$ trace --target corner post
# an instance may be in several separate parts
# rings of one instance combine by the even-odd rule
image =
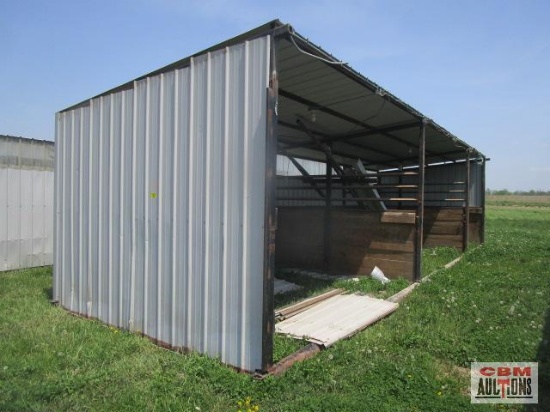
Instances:
[[[422,260],[423,238],[424,216],[424,202],[425,180],[425,158],[426,136],[426,128],[429,121],[427,118],[423,118],[421,124],[420,137],[419,135],[418,160],[419,163],[418,178],[417,205],[415,223],[414,261],[414,281],[417,282],[421,280],[422,274]]]
[[[486,159],[482,157],[482,164],[480,172],[481,188],[480,187],[481,193],[480,192],[481,202],[481,206],[482,210],[480,226],[480,241],[482,244],[485,243],[485,224],[486,202]]]
[[[324,240],[324,260],[323,264],[325,272],[330,272],[332,247],[331,241],[332,227],[332,165],[330,164],[328,154],[327,156],[325,178],[326,180],[325,195],[324,234],[323,232]]]
[[[266,372],[273,363],[273,342],[275,325],[274,310],[274,294],[275,248],[277,221],[276,198],[276,175],[277,153],[277,130],[278,116],[277,112],[278,96],[278,76],[276,64],[276,55],[277,39],[272,35],[270,39],[270,60],[269,85],[267,89],[267,99],[266,141],[265,181],[264,241],[263,294],[262,339],[262,355],[261,359],[262,371]]]
[[[464,208],[463,231],[463,240],[462,251],[465,252],[468,248],[469,239],[470,207],[470,192],[471,170],[470,165],[471,155],[471,151],[468,147],[467,151],[466,164],[466,171],[465,194],[464,198],[465,200]]]

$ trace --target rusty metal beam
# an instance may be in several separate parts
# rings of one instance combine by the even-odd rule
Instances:
[[[314,343],[311,343],[297,351],[283,359],[276,364],[271,367],[268,371],[268,375],[276,376],[283,373],[295,363],[305,360],[314,356],[322,350],[321,346]]]

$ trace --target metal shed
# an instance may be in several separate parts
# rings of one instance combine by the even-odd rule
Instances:
[[[53,209],[54,169],[54,142],[4,135],[0,136],[0,271],[26,268],[49,265],[53,264]]]
[[[435,244],[459,242],[465,248],[470,240],[482,241],[484,155],[297,33],[290,26],[274,20],[251,31],[141,77],[59,112],[56,119],[56,148],[54,297],[68,310],[142,333],[168,347],[210,354],[239,369],[249,371],[266,371],[271,364],[274,327],[273,289],[275,265],[293,265],[335,272],[362,273],[376,263],[392,276],[402,275],[419,280],[421,252],[425,236],[435,236]],[[277,176],[277,155],[286,157],[301,176]],[[435,201],[430,217],[437,233],[425,232],[425,203]],[[326,173],[308,174],[307,168],[320,162]],[[452,234],[440,233],[452,226]]]

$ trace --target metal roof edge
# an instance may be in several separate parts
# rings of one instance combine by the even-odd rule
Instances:
[[[90,100],[125,90],[130,90],[134,87],[134,83],[149,77],[154,76],[174,70],[186,67],[190,64],[191,59],[218,50],[260,37],[267,35],[276,30],[291,30],[290,26],[281,22],[279,19],[274,19],[262,25],[236,36],[189,56],[150,72],[118,86],[85,100],[61,110],[57,113],[62,113],[82,107],[85,107],[89,105]]]
[[[393,104],[404,110],[419,120],[419,126],[422,121],[455,142],[457,146],[463,146],[465,151],[469,150],[486,159],[484,154],[472,146],[468,144],[446,129],[390,92],[357,71],[347,64],[342,62],[323,49],[295,31],[291,25],[283,23],[277,18],[262,25],[196,53],[141,76],[130,81],[59,111],[61,113],[89,105],[90,100],[103,96],[125,90],[133,89],[135,82],[173,70],[186,67],[190,64],[191,59],[220,49],[273,33],[283,36],[290,36],[309,52],[332,63],[332,67],[383,97],[389,100]]]

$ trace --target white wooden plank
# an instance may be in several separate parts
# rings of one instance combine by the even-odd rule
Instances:
[[[276,324],[276,332],[323,345],[327,347],[342,339],[346,338],[388,315],[397,309],[399,304],[353,293],[348,295],[336,295],[288,319]]]

